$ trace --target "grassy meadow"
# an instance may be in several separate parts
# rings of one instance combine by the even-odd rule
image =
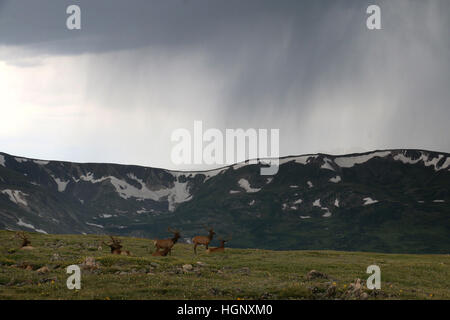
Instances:
[[[194,256],[192,244],[176,244],[170,257],[152,257],[153,242],[148,239],[119,237],[122,241],[123,249],[131,252],[132,256],[112,255],[108,247],[99,247],[99,242],[109,240],[107,236],[91,235],[50,235],[27,233],[34,250],[19,250],[21,242],[12,231],[0,231],[0,300],[13,299],[221,299],[438,299],[450,299],[450,255],[381,254],[377,253],[326,251],[274,251],[254,249],[228,249],[222,254],[207,255],[203,247],[198,247],[198,254]],[[82,264],[87,257],[94,257],[97,267],[82,269],[81,290],[69,290],[66,285],[67,278],[66,267],[73,264]],[[364,286],[367,278],[366,268],[373,263],[381,268],[381,290],[369,290]],[[353,294],[357,278],[361,279],[361,294]],[[312,269],[326,275],[322,277],[307,277]]]

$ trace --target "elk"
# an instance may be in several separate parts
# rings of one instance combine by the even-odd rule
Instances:
[[[168,249],[168,253],[171,254],[171,250],[172,248],[177,242],[180,237],[180,233],[178,230],[174,230],[169,227],[168,230],[169,232],[173,233],[173,237],[168,239],[158,239],[154,240],[154,244],[156,248],[157,252],[161,249]]]
[[[171,248],[167,247],[165,248],[161,251],[156,250],[153,254],[152,252],[152,256],[168,256],[166,255],[170,252]]]
[[[212,253],[219,253],[224,252],[225,246],[224,248],[225,243],[232,239],[230,237],[226,239],[219,239],[220,241],[220,246],[216,248],[210,248],[205,251],[209,254]]]
[[[110,236],[112,243],[107,243],[103,241],[102,240],[102,244],[103,244],[110,247],[111,251],[112,254],[121,255],[125,255],[129,256],[131,255],[129,251],[125,250],[120,250],[122,249],[121,240],[119,240],[115,238],[112,236]]]
[[[198,245],[205,245],[206,249],[208,249],[208,246],[211,241],[212,241],[213,237],[216,233],[214,232],[213,228],[209,228],[205,227],[209,234],[207,235],[209,236],[195,236],[192,240],[192,241],[194,244],[194,252],[196,255],[196,249]]]
[[[19,231],[21,232],[16,232],[16,237],[22,239],[22,244],[20,249],[28,250],[31,249],[35,249],[31,246],[31,242],[28,238],[24,231]]]

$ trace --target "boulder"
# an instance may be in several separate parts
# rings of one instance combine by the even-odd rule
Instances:
[[[80,265],[82,269],[89,270],[93,270],[99,268],[100,264],[97,262],[96,261],[94,257],[87,257],[82,263],[81,265]]]
[[[35,271],[38,273],[41,274],[48,273],[50,271],[48,267],[46,266],[44,266]]]
[[[183,270],[186,271],[192,271],[193,267],[191,264],[186,264],[182,266]]]
[[[306,278],[307,280],[320,279],[329,279],[329,276],[327,274],[320,272],[316,270],[312,270],[307,273]]]

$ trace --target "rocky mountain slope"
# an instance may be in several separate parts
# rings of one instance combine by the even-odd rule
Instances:
[[[444,253],[450,252],[450,154],[418,150],[387,150],[339,156],[320,154],[287,157],[280,159],[280,171],[274,176],[260,176],[260,164],[242,163],[211,171],[195,172],[183,172],[137,166],[36,160],[0,153],[0,229],[20,229],[45,233],[99,233],[147,237],[167,237],[167,226],[180,229],[185,242],[197,234],[205,234],[204,225],[214,226],[219,236],[233,235],[230,246],[275,249],[328,249],[391,252]]]

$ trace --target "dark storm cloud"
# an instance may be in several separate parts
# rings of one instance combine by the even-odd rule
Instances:
[[[258,27],[275,18],[283,20],[303,15],[308,19],[307,6],[298,1],[283,1],[277,4],[272,1],[209,1],[205,0],[189,1],[178,0],[158,1],[139,0],[123,1],[117,0],[99,1],[42,0],[38,1],[11,0],[3,2],[1,17],[1,44],[33,45],[66,39],[78,42],[71,46],[57,45],[52,49],[70,53],[81,51],[91,51],[113,50],[151,45],[207,45],[212,41],[217,44],[222,43],[226,46],[241,41],[240,35]],[[83,32],[68,32],[65,28],[65,8],[71,4],[77,4],[82,8]]]
[[[151,101],[146,91],[173,92],[183,103],[158,107],[169,119],[177,117],[182,108],[188,108],[186,114],[210,120],[205,126],[223,128],[249,127],[281,128],[281,151],[283,155],[322,151],[339,152],[353,148],[373,149],[378,148],[412,147],[450,151],[450,142],[448,138],[450,65],[450,1],[434,1],[403,0],[393,1],[357,0],[349,1],[201,0],[134,0],[128,1],[58,0],[50,1],[0,0],[0,46],[25,48],[23,56],[3,54],[0,59],[21,67],[39,65],[39,55],[80,56],[84,54],[118,53],[91,64],[85,70],[87,81],[86,96],[109,108],[133,108],[131,101],[140,95]],[[212,81],[225,83],[215,93],[205,92],[205,96],[217,94],[218,104],[209,108],[193,98],[185,96],[170,81],[180,86],[200,85],[192,90],[202,92],[209,75]],[[79,4],[82,11],[82,31],[70,31],[65,28],[67,5]],[[370,31],[365,27],[368,4],[380,4],[382,17],[382,30]],[[156,68],[163,80],[150,82],[148,78]],[[191,117],[186,117],[185,127],[192,127]],[[145,106],[154,113],[157,106]],[[194,72],[202,66],[206,67],[198,73]],[[166,74],[180,75],[166,78]]]

